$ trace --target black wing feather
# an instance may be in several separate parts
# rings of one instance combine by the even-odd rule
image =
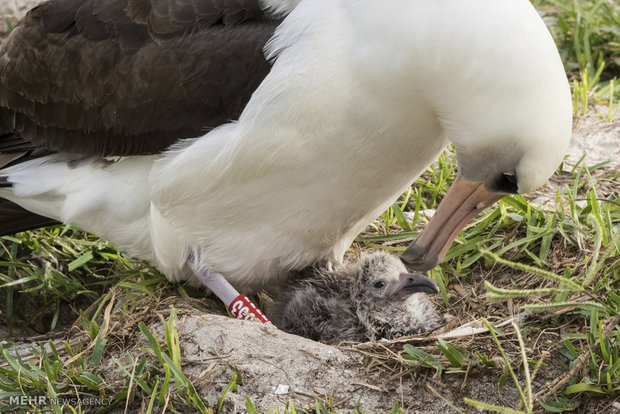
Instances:
[[[50,0],[32,9],[17,26],[5,44],[0,55],[0,134],[18,134],[33,145],[57,151],[98,155],[134,155],[160,152],[179,139],[198,136],[215,127],[238,117],[255,90],[271,69],[263,54],[264,45],[280,22],[262,13],[256,0]]]
[[[51,225],[58,224],[58,222],[52,219],[34,214],[7,200],[0,199],[0,216],[2,219],[0,222],[0,236],[9,234],[13,234],[22,231],[29,230]],[[2,181],[0,178],[0,186],[2,186]]]

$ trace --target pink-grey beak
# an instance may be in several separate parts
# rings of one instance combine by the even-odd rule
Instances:
[[[429,270],[436,266],[444,257],[452,242],[467,223],[483,210],[504,196],[505,194],[491,192],[485,189],[483,184],[478,182],[469,182],[458,178],[453,184],[440,204],[435,214],[421,234],[406,250],[400,257],[403,263],[410,269],[421,271]]]
[[[408,273],[401,273],[399,276],[399,281],[395,289],[396,296],[404,297],[411,294],[420,292],[424,293],[433,294],[439,293],[439,289],[436,283],[432,280],[424,275]]]

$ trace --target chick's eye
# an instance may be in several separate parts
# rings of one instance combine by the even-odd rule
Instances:
[[[377,281],[374,285],[374,287],[378,289],[384,287],[385,285],[383,281]]]

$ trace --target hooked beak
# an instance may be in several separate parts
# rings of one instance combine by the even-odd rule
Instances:
[[[395,294],[401,297],[404,297],[414,293],[421,292],[431,294],[439,293],[439,289],[435,282],[429,278],[423,275],[407,273],[401,273],[399,276],[399,281],[395,289]]]
[[[485,189],[483,183],[465,181],[459,177],[452,185],[428,224],[421,234],[406,250],[401,256],[403,263],[410,269],[421,271],[432,269],[443,259],[452,242],[467,223],[487,207],[504,196],[504,194],[490,192]]]

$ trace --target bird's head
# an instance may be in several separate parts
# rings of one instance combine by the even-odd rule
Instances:
[[[400,257],[410,269],[427,270],[438,264],[444,256],[453,240],[466,224],[482,210],[506,195],[531,192],[545,183],[560,163],[567,149],[572,130],[572,104],[569,86],[561,60],[550,34],[532,6],[526,1],[477,2],[476,5],[489,7],[489,18],[476,18],[469,1],[461,11],[463,15],[458,24],[436,44],[437,51],[426,51],[427,57],[433,64],[423,88],[446,138],[454,145],[458,160],[458,176],[420,237]],[[473,20],[478,26],[471,26],[468,22]]]
[[[351,294],[355,310],[370,339],[388,338],[427,331],[437,326],[439,319],[432,301],[422,293],[431,294],[440,292],[437,286],[430,278],[420,274],[408,273],[402,263],[397,257],[381,252],[376,252],[361,259],[358,265],[354,270],[351,288]]]
[[[408,273],[402,263],[397,258],[385,253],[378,252],[363,257],[354,272],[354,281],[351,292],[354,303],[358,304],[358,307],[382,309],[390,304],[405,300],[412,294],[417,293],[435,294],[439,292],[437,285],[429,278],[420,274]]]
[[[571,129],[570,110],[556,111],[552,109],[546,109],[543,116],[533,113],[531,118],[522,120],[521,126],[514,120],[508,119],[505,128],[511,131],[497,131],[486,136],[495,138],[477,140],[473,134],[465,139],[461,136],[452,138],[456,151],[458,160],[458,176],[440,203],[435,214],[417,240],[402,254],[401,258],[408,268],[420,271],[429,270],[440,262],[458,233],[481,211],[506,195],[528,193],[543,185],[553,173],[562,159],[567,147]],[[482,125],[477,131],[479,137],[484,137],[490,130]],[[556,105],[565,106],[560,99]]]

